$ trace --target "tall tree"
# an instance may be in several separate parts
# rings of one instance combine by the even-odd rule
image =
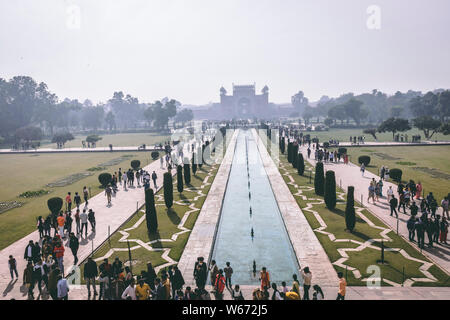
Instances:
[[[411,129],[411,127],[409,124],[408,120],[399,118],[390,118],[382,122],[378,128],[378,132],[392,132],[393,138],[394,140],[395,133],[399,132],[403,132],[407,131]]]
[[[335,209],[336,205],[336,189],[335,172],[331,170],[330,170],[326,172],[325,181],[325,186],[324,195],[325,203],[328,209],[333,210]]]
[[[351,232],[353,232],[355,225],[356,220],[355,216],[354,199],[354,189],[353,185],[348,187],[347,195],[347,199],[345,212],[345,216],[346,228]]]
[[[165,172],[163,176],[164,200],[166,206],[169,210],[173,205],[173,183],[172,176],[169,172]]]
[[[322,162],[318,162],[316,163],[315,172],[314,183],[315,193],[320,196],[323,196],[324,194],[324,169],[323,164]]]
[[[183,191],[183,167],[180,165],[178,165],[177,168],[177,189],[179,193],[182,193]]]
[[[423,131],[425,136],[427,139],[431,139],[434,134],[434,133],[438,132],[440,127],[441,127],[441,121],[435,119],[430,116],[423,116],[413,119],[413,122],[414,126]],[[430,133],[431,130],[431,135]]]

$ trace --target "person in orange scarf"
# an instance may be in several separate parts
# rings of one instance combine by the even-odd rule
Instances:
[[[264,287],[270,288],[270,276],[268,272],[267,271],[266,267],[263,267],[260,273],[261,289],[262,290],[264,290]]]

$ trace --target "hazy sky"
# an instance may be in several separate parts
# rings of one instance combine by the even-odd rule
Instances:
[[[0,77],[8,79],[15,75],[27,75],[44,82],[61,98],[91,99],[95,102],[108,100],[114,91],[121,90],[148,102],[168,96],[187,104],[201,104],[219,100],[219,87],[224,86],[230,93],[232,83],[239,84],[256,83],[258,92],[266,83],[270,89],[270,100],[274,102],[288,102],[294,93],[301,89],[313,101],[323,95],[336,96],[349,91],[358,93],[376,88],[389,93],[411,89],[426,90],[438,88],[450,88],[450,18],[450,0],[328,0],[59,0],[0,0]],[[377,16],[366,13],[369,5],[377,5],[380,10],[380,29],[368,29],[367,20]]]

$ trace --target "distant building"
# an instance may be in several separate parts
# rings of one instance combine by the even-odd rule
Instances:
[[[269,89],[266,85],[261,89],[261,94],[256,94],[255,84],[251,85],[233,85],[233,94],[228,96],[225,88],[220,88],[220,103],[213,103],[207,110],[204,107],[193,109],[195,119],[201,119],[220,120],[229,119],[247,119],[252,118],[267,119],[277,117],[279,109],[275,104],[269,102]]]

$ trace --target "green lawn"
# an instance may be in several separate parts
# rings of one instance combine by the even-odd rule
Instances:
[[[110,143],[114,146],[139,146],[145,144],[148,146],[152,146],[157,143],[163,143],[171,139],[169,135],[163,135],[156,133],[121,133],[119,134],[101,134],[102,140],[98,141],[96,145],[98,147],[108,147]],[[76,135],[74,140],[67,142],[65,145],[66,148],[73,147],[82,147],[81,141],[86,140],[86,135]],[[45,140],[41,142],[41,148],[56,147],[56,144],[52,144],[49,140]]]
[[[373,147],[347,148],[351,160],[354,164],[358,162],[358,157],[362,155],[367,155],[371,157],[371,162],[367,169],[373,173],[378,174],[378,170],[384,165],[390,168],[400,168],[403,172],[402,180],[407,181],[411,179],[417,182],[421,182],[424,189],[425,193],[432,192],[437,198],[438,202],[450,192],[450,146],[407,146],[403,147]]]
[[[295,195],[296,201],[313,229],[319,228],[320,224],[312,211],[316,211],[327,226],[324,231],[333,234],[336,239],[349,239],[363,243],[371,239],[382,239],[381,230],[373,227],[378,226],[386,229],[387,226],[365,209],[360,209],[362,213],[374,226],[370,224],[357,215],[356,227],[353,233],[345,232],[345,200],[339,200],[335,211],[330,211],[323,202],[323,197],[315,195],[313,184],[309,184],[309,177],[299,176],[296,170],[287,161],[286,156],[280,155],[281,164],[280,171],[287,184],[290,180],[285,174],[291,175],[307,200]],[[362,277],[357,279],[349,269],[347,275],[348,285],[361,286],[365,285],[361,278],[366,278],[371,275],[367,271],[367,266],[376,265],[380,266],[382,278],[399,283],[403,282],[403,267],[405,271],[405,279],[424,276],[418,269],[421,264],[417,262],[407,259],[397,252],[385,252],[385,258],[390,264],[382,265],[377,264],[381,251],[370,248],[366,248],[357,252],[353,251],[347,252],[349,259],[343,264],[356,268],[361,273]],[[336,250],[344,248],[355,248],[360,245],[356,243],[332,241],[328,236],[315,230],[315,233],[330,259],[332,263],[339,259],[342,255]],[[385,248],[402,249],[412,257],[425,261],[430,261],[402,238],[396,235],[393,230],[386,234],[391,239],[384,242]],[[427,282],[416,282],[412,285],[441,286],[450,286],[449,277],[440,269],[434,266],[429,270],[438,281],[433,283]],[[293,194],[298,193],[298,188],[289,183],[289,188]],[[334,265],[335,270],[346,272],[345,268]],[[377,247],[381,247],[381,242],[377,241],[372,244]],[[341,193],[344,199],[346,198],[342,191],[338,189],[338,194]],[[308,211],[307,204],[312,204],[312,209]],[[382,281],[382,285],[390,285],[387,283]],[[307,164],[307,172],[311,166]]]
[[[47,200],[52,197],[59,197],[64,198],[69,190],[73,195],[77,190],[80,194],[84,186],[90,187],[92,197],[103,190],[99,187],[98,175],[103,172],[113,173],[120,168],[129,168],[131,160],[136,159],[140,160],[143,167],[152,161],[148,152],[132,152],[124,153],[118,152],[116,153],[97,153],[93,154],[79,153],[57,154],[24,154],[0,155],[0,180],[4,186],[0,189],[0,202],[18,201],[23,202],[23,206],[6,211],[0,214],[0,250],[35,230],[36,218],[40,215],[48,215]],[[78,173],[91,173],[93,174],[65,186],[57,187],[48,187],[47,184]],[[36,198],[22,198],[18,197],[22,192],[40,190],[43,189],[52,192]],[[105,166],[98,171],[91,171],[86,170],[113,160],[117,160],[118,164],[111,166]]]
[[[312,132],[303,131],[303,135],[310,134],[312,138],[318,137],[320,143],[334,139],[338,140],[341,142],[349,142],[350,136],[365,136],[365,142],[372,142],[376,140],[369,134],[364,134],[362,129],[336,129],[332,128],[328,131]],[[393,142],[392,133],[377,133],[378,142]],[[421,135],[423,141],[425,138],[423,132],[418,130],[417,128],[412,128],[414,129],[399,134],[408,134],[408,141],[412,141],[411,140],[412,135]],[[446,136],[442,134],[434,134],[431,140],[434,141],[436,140],[441,141],[450,141],[450,136],[448,135]]]

